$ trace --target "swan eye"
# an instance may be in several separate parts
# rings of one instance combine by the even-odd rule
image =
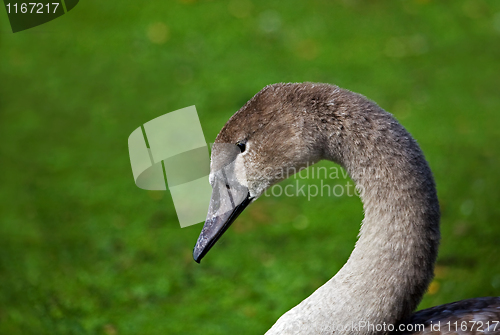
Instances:
[[[237,142],[236,144],[239,148],[241,153],[243,153],[245,151],[246,147],[246,146],[245,142],[241,141]]]

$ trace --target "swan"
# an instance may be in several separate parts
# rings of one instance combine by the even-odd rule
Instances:
[[[280,83],[267,86],[259,92],[229,119],[218,135],[212,148],[210,180],[213,190],[206,220],[193,251],[194,260],[199,263],[241,212],[271,186],[303,168],[324,159],[332,161],[342,166],[357,185],[365,214],[355,247],[346,263],[337,274],[302,302],[280,317],[266,334],[383,334],[395,331],[408,334],[500,334],[500,297],[476,298],[435,307],[412,314],[432,280],[440,237],[440,211],[433,176],[418,144],[398,121],[375,103],[361,95],[329,84],[305,83]]]

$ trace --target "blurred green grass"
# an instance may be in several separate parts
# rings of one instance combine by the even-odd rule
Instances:
[[[352,250],[363,212],[358,198],[263,198],[248,208],[200,266],[191,259],[191,251],[202,225],[180,229],[169,192],[145,192],[134,185],[128,156],[127,137],[136,127],[160,115],[195,103],[208,141],[212,141],[228,118],[265,85],[272,83],[309,81],[333,83],[368,96],[397,117],[421,144],[435,175],[442,208],[442,241],[435,282],[420,308],[476,296],[500,295],[499,233],[500,99],[500,3],[486,0],[432,1],[270,1],[184,1],[154,3],[109,1],[96,3],[82,1],[67,15],[41,26],[12,35],[5,13],[0,15],[0,184],[0,334],[263,334],[281,314],[301,301],[339,270]]]

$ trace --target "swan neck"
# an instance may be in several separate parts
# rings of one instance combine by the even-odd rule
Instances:
[[[365,216],[361,226],[358,241],[348,261],[334,278],[336,294],[344,298],[343,309],[351,307],[350,317],[359,313],[357,317],[373,323],[380,322],[394,323],[409,317],[420,301],[433,277],[434,264],[436,259],[439,241],[439,206],[432,173],[417,143],[411,136],[390,114],[374,104],[368,110],[356,109],[350,111],[350,118],[342,126],[346,135],[341,142],[326,142],[325,152],[329,153],[329,159],[334,160],[344,166],[360,190]],[[363,301],[363,307],[358,306]]]
[[[407,319],[417,306],[431,281],[440,238],[439,227],[440,212],[432,173],[417,143],[411,136],[392,116],[377,105],[360,95],[337,88],[321,91],[314,103],[305,95],[303,107],[302,136],[306,147],[310,149],[311,161],[318,157],[336,162],[345,168],[359,189],[365,215],[355,247],[347,262],[335,276],[298,305],[283,315],[266,334],[381,334],[386,332],[367,328],[359,328],[360,324],[383,325],[394,325]]]

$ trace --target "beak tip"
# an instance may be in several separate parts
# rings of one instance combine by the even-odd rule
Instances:
[[[194,251],[193,249],[193,258],[195,262],[199,264],[200,263],[202,258],[203,258],[203,256],[199,251],[195,249]]]
[[[246,198],[231,211],[229,211],[220,216],[211,216],[211,218],[206,221],[201,233],[193,250],[193,258],[195,262],[200,263],[203,258],[233,222],[236,218],[248,205],[253,200],[248,193]]]

